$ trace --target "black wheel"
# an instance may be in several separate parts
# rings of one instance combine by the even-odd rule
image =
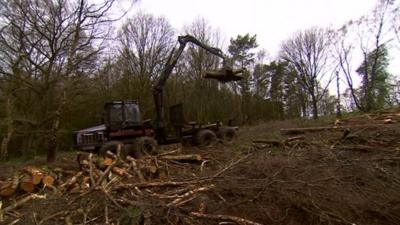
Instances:
[[[122,142],[118,141],[111,141],[104,143],[100,148],[98,152],[100,156],[106,157],[107,156],[107,152],[109,151],[115,154],[117,154],[118,145],[122,146],[121,147],[121,157],[123,157],[125,155],[124,146]]]
[[[134,144],[136,149],[137,147],[140,151],[141,152],[145,154],[151,154],[149,155],[156,154],[158,149],[158,145],[155,139],[151,137],[143,136],[145,137],[141,137],[137,138]]]
[[[216,134],[211,130],[207,129],[204,129],[197,132],[194,137],[194,143],[199,146],[202,147],[209,147],[215,145],[217,140]]]
[[[230,127],[223,127],[225,128],[220,128],[217,133],[218,138],[220,138],[223,142],[225,144],[232,144],[237,137],[237,134],[235,129]]]
[[[124,150],[125,154],[137,159],[142,157],[143,155],[142,151],[139,145],[135,142],[131,143],[124,146]]]

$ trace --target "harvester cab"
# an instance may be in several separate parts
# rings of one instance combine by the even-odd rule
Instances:
[[[109,130],[111,132],[137,126],[141,126],[141,119],[139,107],[137,101],[116,101],[110,102],[105,104],[104,109],[104,122],[106,126]]]

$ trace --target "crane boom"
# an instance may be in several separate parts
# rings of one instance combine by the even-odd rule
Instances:
[[[194,44],[209,52],[214,55],[220,57],[223,61],[223,66],[227,73],[232,73],[232,69],[229,68],[226,64],[226,59],[223,53],[219,48],[211,47],[201,42],[194,37],[190,35],[186,35],[178,37],[179,47],[172,49],[167,61],[161,74],[156,81],[153,90],[153,95],[155,104],[156,112],[155,126],[156,134],[159,143],[165,143],[166,137],[166,133],[165,128],[166,126],[164,116],[164,102],[163,95],[164,87],[166,82],[169,78],[173,70],[176,65],[178,60],[182,54],[186,46],[189,42]]]

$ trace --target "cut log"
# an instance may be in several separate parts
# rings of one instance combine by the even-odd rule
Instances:
[[[17,173],[16,172],[13,176],[13,177],[12,181],[8,182],[7,182],[1,187],[0,188],[0,196],[5,197],[9,197],[13,195],[16,192],[19,185],[19,174]]]
[[[0,188],[0,196],[5,197],[9,197],[13,195],[15,193],[16,189],[12,188],[12,182],[5,182]]]
[[[331,130],[341,129],[341,127],[310,127],[308,128],[299,128],[281,129],[280,131],[281,133],[286,135],[293,134],[303,134],[309,132],[315,132]]]
[[[42,175],[44,174],[32,174],[32,183],[35,185],[41,184],[40,183],[42,180],[44,176]]]
[[[28,193],[32,193],[35,189],[35,184],[33,182],[32,176],[27,174],[26,174],[21,178],[20,187],[23,191],[24,191]]]
[[[32,167],[26,167],[22,170],[28,173],[32,176],[32,182],[35,186],[36,185],[40,184],[43,177],[44,177],[44,173],[40,170],[36,168]]]
[[[25,192],[30,193],[34,192],[35,188],[35,185],[33,183],[29,182],[21,182],[20,188],[25,191]]]
[[[47,175],[43,177],[42,181],[43,185],[48,186],[53,186],[55,179],[55,178],[49,175]]]
[[[197,154],[191,154],[187,155],[166,155],[161,157],[162,159],[178,161],[191,162],[202,162],[202,158],[201,155]]]
[[[316,127],[298,128],[282,129],[280,130],[281,134],[287,135],[296,134],[302,134],[310,132],[322,132],[320,131],[342,130],[354,128],[371,128],[384,126],[387,124],[370,124],[368,125],[362,125],[346,126],[342,126],[322,127]]]
[[[105,166],[109,166],[113,163],[113,159],[111,158],[106,157],[105,159],[104,157],[103,163]]]

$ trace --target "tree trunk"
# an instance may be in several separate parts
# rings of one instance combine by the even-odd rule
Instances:
[[[59,116],[57,115],[53,123],[53,127],[52,127],[48,144],[47,157],[47,163],[53,163],[55,160],[56,159],[57,143],[58,134],[57,134],[59,126]]]
[[[340,90],[339,73],[340,72],[336,71],[336,77],[337,93],[337,105],[336,103],[337,117],[340,118],[341,118],[341,105]]]
[[[14,131],[12,115],[12,111],[11,106],[12,108],[10,96],[7,98],[6,107],[6,118],[5,120],[7,125],[7,129],[6,133],[3,138],[1,143],[1,147],[0,158],[4,160],[8,158],[8,145],[11,139],[12,135]]]
[[[48,144],[47,159],[47,163],[52,163],[54,162],[56,158],[56,154],[58,145],[57,141],[58,137],[59,126],[60,124],[61,114],[65,104],[66,104],[66,94],[64,90],[61,102],[57,109],[55,113],[55,116],[51,130]]]
[[[315,95],[311,95],[312,99],[311,98],[312,102],[312,104],[313,110],[312,108],[313,115],[313,119],[318,119],[318,107],[317,100]]]
[[[365,99],[365,112],[370,112],[375,108],[374,105],[375,105],[374,100],[373,93],[372,93],[373,91],[370,83],[369,83],[366,88]]]

